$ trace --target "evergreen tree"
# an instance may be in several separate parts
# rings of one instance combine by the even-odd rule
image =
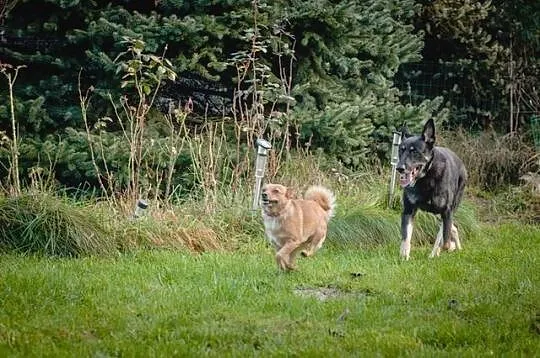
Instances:
[[[309,2],[298,1],[285,12],[298,42],[296,54],[298,59],[295,94],[301,98],[295,112],[301,123],[304,137],[313,139],[314,145],[338,154],[345,163],[357,164],[369,155],[377,154],[383,159],[387,153],[392,131],[399,128],[407,120],[412,127],[435,112],[440,103],[427,101],[413,111],[399,103],[399,92],[393,82],[393,77],[401,64],[419,60],[422,47],[422,38],[413,33],[412,18],[420,8],[412,1],[349,1],[333,2],[321,0]],[[407,117],[406,112],[419,114],[415,118]]]

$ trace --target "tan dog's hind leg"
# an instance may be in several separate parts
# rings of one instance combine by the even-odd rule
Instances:
[[[276,254],[276,261],[279,268],[285,271],[288,270],[294,270],[295,268],[294,255],[294,251],[299,247],[295,242],[289,242],[282,247]]]
[[[312,237],[309,245],[306,249],[302,251],[302,255],[307,257],[312,256],[321,248],[326,238],[326,234],[323,232],[316,232]]]

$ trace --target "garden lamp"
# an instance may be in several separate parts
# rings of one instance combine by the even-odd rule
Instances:
[[[136,205],[135,210],[133,216],[134,219],[136,219],[144,215],[145,212],[148,207],[148,202],[142,199],[138,199]]]
[[[267,160],[268,151],[272,148],[271,144],[267,141],[263,139],[259,138],[256,142],[257,150],[257,154],[255,166],[255,183],[253,193],[253,201],[252,210],[257,210],[259,206],[260,194],[261,187]]]
[[[402,133],[397,131],[393,131],[393,137],[391,155],[390,161],[391,165],[391,175],[389,187],[388,207],[391,208],[392,206],[395,184],[396,170],[397,164],[399,160],[399,153],[398,155],[399,146],[401,143],[401,139]]]

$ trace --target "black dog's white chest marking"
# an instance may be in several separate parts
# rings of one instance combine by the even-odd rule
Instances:
[[[419,202],[421,198],[420,197],[415,191],[408,191],[407,189],[406,194],[407,200],[408,200],[410,204],[414,205]]]

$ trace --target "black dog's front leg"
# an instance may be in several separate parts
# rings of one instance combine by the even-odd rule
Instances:
[[[451,210],[447,210],[447,211],[442,214],[441,213],[443,228],[443,237],[442,248],[445,250],[449,250],[451,246],[451,238],[452,232],[451,234],[453,223],[453,219]]]
[[[410,256],[411,240],[413,229],[413,223],[416,210],[412,208],[405,203],[404,204],[404,209],[401,218],[401,237],[402,241],[401,242],[400,255],[406,260],[408,260]]]

